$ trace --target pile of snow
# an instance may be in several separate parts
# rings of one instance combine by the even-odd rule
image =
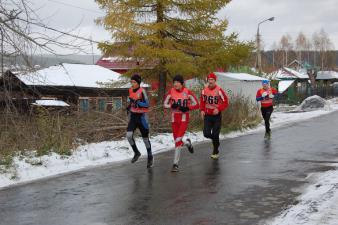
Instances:
[[[304,100],[301,104],[301,105],[294,110],[298,111],[312,111],[325,108],[329,108],[329,105],[327,101],[319,96],[315,95],[310,97],[309,97]]]
[[[0,168],[0,188],[16,184],[67,173],[72,172],[86,168],[95,166],[99,166],[120,161],[129,160],[133,157],[133,152],[127,140],[123,139],[118,141],[110,141],[97,143],[93,143],[81,146],[74,150],[72,156],[61,156],[55,153],[37,158],[33,153],[31,156],[20,156],[14,157],[13,167],[10,171],[2,172],[4,168]],[[321,110],[305,112],[288,113],[282,112],[276,112],[272,114],[272,128],[274,129],[278,127],[302,121],[330,113],[334,111],[338,111],[338,103],[337,99],[328,101],[332,106],[327,110]],[[172,150],[174,145],[173,138],[171,133],[165,133],[150,137],[154,154],[167,151]],[[221,139],[232,138],[262,131],[265,129],[263,122],[255,128],[242,131],[236,131],[220,136]],[[185,138],[190,138],[195,143],[207,141],[204,137],[202,132],[187,133]],[[143,156],[146,157],[147,152],[141,137],[136,139],[136,143]],[[156,156],[155,158],[155,167],[156,165]]]
[[[337,225],[338,209],[338,186],[337,182],[338,178],[338,170],[333,170],[322,173],[309,175],[307,179],[313,179],[312,184],[306,188],[303,194],[298,198],[299,202],[298,204],[291,207],[283,212],[283,213],[266,224],[271,225],[299,225],[303,224],[310,225]]]

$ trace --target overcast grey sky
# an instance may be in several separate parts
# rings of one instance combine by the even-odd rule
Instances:
[[[338,21],[337,17],[338,7],[338,0],[237,0],[233,0],[229,5],[218,14],[222,17],[226,17],[229,21],[228,32],[237,31],[241,40],[254,40],[257,28],[257,24],[261,21],[272,16],[276,17],[275,21],[262,24],[260,29],[265,49],[269,49],[275,40],[278,43],[283,34],[290,34],[294,40],[300,31],[311,37],[314,31],[318,31],[322,28],[328,33],[336,49],[338,48]],[[59,29],[66,30],[79,26],[77,32],[81,35],[87,38],[91,36],[95,41],[110,40],[110,34],[102,28],[94,23],[94,20],[104,14],[98,7],[94,0],[29,0],[34,4],[33,8],[40,8],[37,12],[39,16],[47,21],[49,25]],[[94,53],[99,54],[101,53],[94,45]]]

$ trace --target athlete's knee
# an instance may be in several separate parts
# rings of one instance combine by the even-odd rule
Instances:
[[[184,142],[182,141],[178,142],[176,142],[175,145],[176,148],[182,147],[184,144]]]
[[[135,144],[133,137],[133,132],[132,131],[128,131],[126,135],[127,139],[130,144]]]
[[[182,137],[178,137],[177,139],[176,137],[175,143],[175,147],[179,147],[184,145],[184,143],[182,139]]]
[[[149,136],[149,130],[145,130],[141,132],[142,139],[143,138],[148,138]]]
[[[143,137],[143,141],[147,149],[151,147],[151,145],[150,141],[148,137]]]
[[[213,138],[213,137],[211,133],[211,131],[208,131],[204,130],[203,133],[204,137],[211,139]]]

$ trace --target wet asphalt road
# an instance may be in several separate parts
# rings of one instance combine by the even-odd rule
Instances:
[[[170,173],[173,151],[157,155],[154,169],[146,170],[144,159],[133,165],[128,162],[121,163],[74,173],[64,176],[37,182],[0,191],[0,225],[89,225],[122,224],[219,224],[248,225],[259,224],[264,220],[277,214],[290,204],[295,204],[299,188],[306,183],[305,178],[311,172],[322,171],[333,169],[326,163],[335,162],[338,157],[338,112],[316,119],[273,130],[273,138],[269,141],[264,141],[262,132],[222,141],[221,146],[222,150],[220,159],[216,161],[210,160],[209,155],[212,147],[207,143],[196,146],[194,155],[184,152],[180,165],[180,172],[176,174]]]

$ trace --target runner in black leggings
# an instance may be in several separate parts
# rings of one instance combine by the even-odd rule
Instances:
[[[149,103],[146,92],[140,85],[141,81],[141,77],[136,74],[131,77],[131,83],[132,87],[129,90],[128,107],[127,107],[129,119],[127,130],[127,138],[134,152],[134,156],[130,163],[135,163],[141,155],[137,147],[133,137],[134,132],[137,127],[140,131],[145,145],[147,150],[148,157],[147,164],[147,168],[151,168],[153,165],[153,157],[151,148],[151,144],[149,138],[149,126],[147,113],[149,107]]]
[[[204,120],[204,126],[203,133],[205,137],[211,139],[213,144],[213,150],[211,156],[212,159],[218,159],[219,155],[219,147],[220,145],[219,136],[221,128],[222,116],[221,112],[228,107],[228,98],[223,89],[216,84],[217,77],[214,73],[210,73],[207,78],[208,85],[202,90],[200,98],[200,105],[201,115]]]
[[[262,83],[262,88],[257,91],[256,98],[257,102],[261,102],[261,111],[263,118],[265,122],[265,130],[266,128],[265,138],[269,138],[271,137],[270,120],[271,115],[273,111],[273,100],[278,94],[277,90],[274,90],[276,89],[270,87],[269,82],[268,80],[263,80]]]

